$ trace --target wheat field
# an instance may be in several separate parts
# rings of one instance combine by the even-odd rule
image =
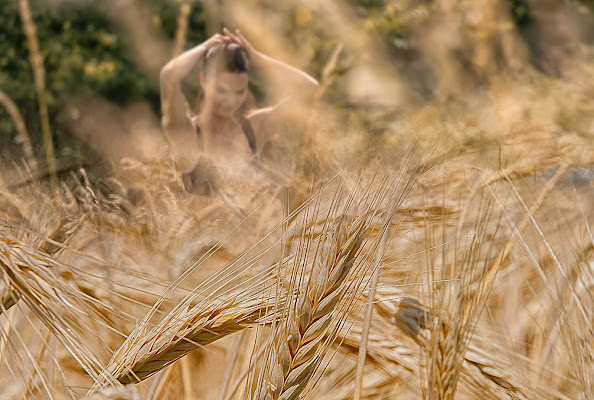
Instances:
[[[18,162],[5,162],[0,172],[0,399],[85,399],[89,400],[244,399],[590,399],[594,390],[594,68],[592,38],[567,33],[579,50],[549,58],[542,69],[504,11],[505,1],[385,1],[391,15],[410,31],[406,62],[397,63],[351,1],[204,1],[210,23],[236,25],[263,51],[305,69],[319,47],[325,49],[319,69],[320,92],[313,104],[295,104],[261,158],[263,175],[247,176],[211,197],[186,194],[168,152],[158,119],[145,105],[117,107],[98,97],[77,99],[64,107],[77,107],[81,116],[71,123],[76,135],[86,139],[110,166],[99,173],[82,168],[57,175],[51,151],[36,160],[26,139]],[[153,35],[139,1],[128,0],[110,15],[123,25],[136,61],[151,70],[164,51],[167,57],[181,51],[191,2],[171,1],[180,11],[175,44]],[[24,130],[8,96],[0,100],[13,119],[15,136]],[[42,77],[43,63],[31,56],[34,71]],[[45,162],[48,174],[37,173]],[[120,147],[109,144],[120,136]]]

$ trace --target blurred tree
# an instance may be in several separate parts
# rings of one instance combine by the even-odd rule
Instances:
[[[159,110],[158,82],[148,77],[134,61],[128,42],[104,8],[110,4],[99,1],[86,1],[82,2],[31,0],[31,6],[44,61],[49,108],[58,153],[72,153],[74,147],[79,151],[85,151],[83,144],[77,143],[65,132],[58,117],[61,105],[72,96],[90,92],[99,94],[117,105],[147,99],[155,111]],[[37,103],[32,71],[28,59],[28,47],[18,12],[18,2],[10,0],[0,0],[0,88],[17,104],[31,133],[34,148],[39,155],[41,140],[38,118]],[[145,2],[151,24],[169,39],[174,37],[180,1],[176,0],[163,1],[150,0]],[[22,151],[15,141],[16,131],[5,109],[0,109],[0,157],[11,158]],[[202,41],[205,37],[204,17],[199,1],[189,1],[192,5],[188,30],[188,45]]]

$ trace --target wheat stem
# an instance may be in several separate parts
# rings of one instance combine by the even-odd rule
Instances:
[[[367,342],[369,335],[373,314],[376,289],[378,285],[381,269],[380,265],[382,260],[391,230],[392,212],[385,216],[384,230],[379,248],[375,259],[373,275],[370,284],[370,289],[366,301],[361,339],[358,356],[355,380],[355,387],[353,397],[354,400],[360,400],[361,396],[364,366],[367,352]]]
[[[174,48],[173,57],[178,57],[183,51],[185,46],[187,29],[188,25],[188,19],[191,9],[190,4],[186,3],[182,3],[180,6],[180,10],[177,21],[177,27],[175,35],[175,43]]]
[[[45,71],[43,63],[43,56],[40,50],[36,32],[36,28],[32,16],[28,0],[19,0],[19,8],[20,14],[30,51],[30,62],[34,73],[34,77],[38,99],[40,117],[48,168],[52,190],[57,194],[58,188],[58,183],[56,171],[56,166],[53,141],[50,126],[47,101],[45,90]]]
[[[21,114],[17,106],[7,94],[0,90],[0,102],[7,110],[13,122],[18,134],[18,140],[22,145],[26,160],[30,169],[37,169],[37,165],[32,146],[31,141]]]
[[[158,400],[162,398],[168,383],[173,370],[173,368],[166,368],[168,369],[161,370],[156,376],[157,379],[153,383],[149,391],[150,395],[150,400]]]
[[[232,349],[228,359],[227,365],[221,386],[219,396],[219,400],[223,400],[225,397],[229,383],[232,377],[233,372],[241,347],[246,335],[246,331],[241,331],[243,332],[238,333],[236,338]]]

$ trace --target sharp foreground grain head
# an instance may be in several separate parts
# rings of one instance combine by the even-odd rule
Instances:
[[[287,308],[279,311],[279,321],[271,332],[270,345],[261,369],[254,373],[252,386],[248,386],[248,397],[255,400],[274,399],[292,400],[300,397],[318,370],[328,350],[346,321],[346,317],[364,288],[364,283],[373,267],[374,252],[378,251],[381,234],[370,239],[370,233],[374,231],[373,223],[382,210],[389,209],[390,201],[395,202],[398,197],[381,189],[357,201],[358,190],[352,194],[341,207],[336,207],[341,196],[336,198],[330,209],[333,214],[324,214],[326,222],[315,240],[305,240],[301,242],[298,256],[295,260],[297,275],[292,277],[291,286],[294,290],[287,292],[293,294],[286,302]]]
[[[209,300],[191,307],[187,302],[183,307],[178,307],[167,315],[157,326],[148,331],[144,325],[139,326],[127,339],[114,355],[111,361],[102,372],[100,377],[94,384],[93,389],[118,382],[122,384],[137,383],[155,374],[175,361],[196,349],[204,347],[226,336],[242,330],[256,323],[267,314],[269,309],[274,302],[266,299],[256,300],[248,300],[230,299],[222,303]]]

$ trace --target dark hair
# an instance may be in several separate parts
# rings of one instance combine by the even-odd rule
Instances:
[[[249,63],[247,55],[244,49],[236,43],[225,43],[211,47],[207,52],[204,59],[203,70],[205,78],[211,77],[213,72],[216,74],[221,72],[242,73],[249,73]]]

